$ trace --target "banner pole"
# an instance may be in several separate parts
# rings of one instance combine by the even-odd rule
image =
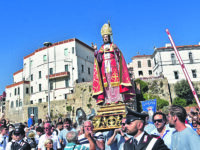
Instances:
[[[176,55],[180,64],[184,74],[186,78],[191,89],[195,99],[197,103],[199,108],[200,108],[200,103],[196,92],[194,88],[188,73],[186,68],[185,67],[185,66],[179,53],[172,38],[170,33],[168,29],[166,29],[166,32],[171,43],[174,49]]]

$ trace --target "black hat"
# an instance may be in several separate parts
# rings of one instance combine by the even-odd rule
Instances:
[[[14,132],[14,135],[17,135],[22,134],[22,136],[25,132],[23,128],[16,128]]]
[[[145,118],[149,115],[142,113],[141,113],[134,111],[127,107],[126,106],[127,111],[126,118],[126,123],[129,122],[131,122],[135,120],[145,120]]]

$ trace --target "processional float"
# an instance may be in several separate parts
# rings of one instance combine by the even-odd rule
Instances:
[[[95,51],[94,56],[95,56],[94,61],[93,84],[93,96],[96,100],[97,105],[101,105],[99,111],[98,109],[97,114],[93,119],[94,131],[104,130],[108,130],[122,127],[121,126],[121,120],[126,117],[126,107],[131,101],[135,94],[129,75],[126,63],[122,53],[117,46],[113,43],[112,30],[109,22],[105,24],[101,29],[101,33],[103,40],[104,44],[97,51],[97,47],[94,47]]]

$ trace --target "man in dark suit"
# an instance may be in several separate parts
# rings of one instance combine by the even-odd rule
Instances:
[[[149,135],[149,134],[144,131],[145,121],[146,114],[139,113],[127,108],[126,122],[127,134],[131,135],[134,137],[126,141],[124,145],[124,150],[169,150],[167,146],[164,144],[163,140],[157,137]]]

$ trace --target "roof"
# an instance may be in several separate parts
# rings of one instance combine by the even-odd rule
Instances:
[[[13,73],[13,76],[21,72],[23,72],[23,69],[19,70],[17,72]]]
[[[133,56],[132,59],[136,58],[147,57],[151,57],[153,55],[136,55],[138,56]]]
[[[29,84],[31,82],[29,81],[21,81],[7,86],[6,87],[6,88],[10,88],[21,84]]]
[[[200,47],[200,45],[186,45],[184,46],[176,46],[176,48],[189,48],[196,47]],[[163,49],[172,49],[174,47],[171,46],[169,47],[164,47],[156,48],[156,50]]]
[[[94,51],[94,49],[88,45],[78,39],[74,38],[72,39],[70,39],[58,42],[54,43],[50,46],[49,45],[48,49],[50,47],[52,47],[66,43],[69,43],[75,41],[79,43],[93,51]],[[41,51],[47,49],[47,48],[47,47],[41,47],[43,48],[36,49],[35,52],[32,53],[24,57],[24,59],[28,58],[32,56],[36,53]]]

